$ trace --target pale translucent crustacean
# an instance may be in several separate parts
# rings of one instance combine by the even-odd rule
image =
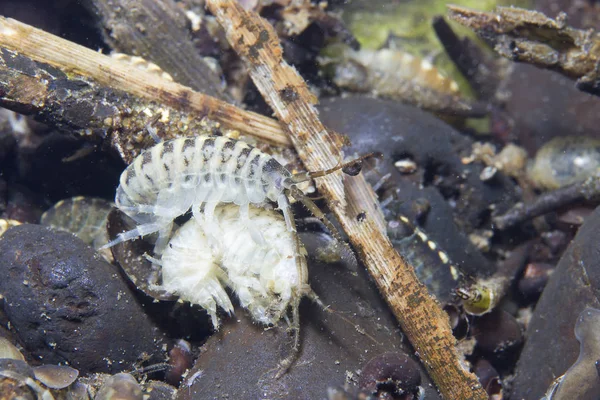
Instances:
[[[324,171],[293,175],[272,156],[243,142],[226,137],[202,136],[186,137],[160,142],[140,154],[122,173],[115,200],[116,206],[137,223],[135,228],[120,234],[103,248],[142,236],[158,233],[154,246],[154,261],[163,265],[163,283],[160,287],[207,309],[217,327],[216,306],[231,312],[232,306],[223,288],[228,286],[236,293],[242,306],[248,309],[256,321],[273,325],[285,316],[288,306],[292,312],[292,328],[295,332],[294,353],[280,363],[280,373],[288,369],[299,351],[299,301],[305,295],[312,295],[313,300],[322,305],[307,284],[307,266],[288,196],[298,199],[323,223],[339,243],[343,243],[336,229],[317,206],[296,187],[298,183],[342,169],[347,174],[359,174],[358,163],[369,155]],[[176,219],[191,211],[193,219],[172,237]],[[269,202],[276,202],[282,214],[260,208]]]
[[[310,174],[293,175],[271,156],[240,141],[224,137],[199,136],[182,138],[161,142],[141,154],[122,173],[115,201],[117,207],[137,223],[134,229],[120,234],[102,248],[107,248],[124,241],[158,232],[153,254],[158,258],[165,251],[170,240],[175,219],[191,211],[197,225],[201,225],[212,249],[223,241],[223,228],[215,215],[218,205],[225,203],[234,203],[238,212],[236,218],[230,217],[247,234],[250,245],[263,246],[268,245],[263,228],[252,218],[261,214],[254,211],[251,218],[250,206],[262,206],[269,201],[275,201],[283,214],[284,230],[292,242],[294,250],[291,255],[296,277],[306,276],[306,258],[301,254],[302,250],[288,196],[292,195],[303,202],[316,217],[320,219],[338,240],[339,234],[320,209],[297,188],[296,184],[307,179]],[[255,301],[248,308],[258,320],[267,321],[276,320],[275,315],[284,311],[287,304],[280,310],[270,308],[273,317],[259,317],[259,304]],[[245,292],[236,280],[232,280],[243,304],[245,297],[256,295],[249,289]],[[221,276],[215,270],[215,275],[209,274],[196,276],[208,286]],[[211,296],[216,303],[226,309],[230,306],[224,300],[223,296]],[[204,303],[210,312],[212,306],[207,297],[196,302]],[[284,288],[274,287],[270,291],[279,291],[282,296],[288,296]],[[279,270],[269,271],[277,275]],[[294,280],[289,285],[296,285]],[[293,308],[295,314],[298,308]]]
[[[109,262],[114,261],[110,249],[101,249],[103,245],[108,242],[108,234],[106,228],[108,215],[114,205],[110,202],[100,198],[78,196],[59,201],[42,215],[40,222],[43,225],[49,226],[55,229],[69,232],[73,234],[95,249]]]
[[[207,237],[201,225],[193,218],[177,230],[164,252],[160,261],[162,268],[162,289],[177,295],[183,300],[204,307],[210,315],[214,326],[218,329],[217,305],[229,313],[233,312],[233,306],[225,290],[226,286],[236,294],[242,307],[247,309],[257,322],[268,325],[277,323],[290,306],[294,314],[293,325],[297,324],[297,308],[301,297],[313,294],[308,284],[308,274],[305,261],[297,267],[295,253],[295,237],[287,228],[283,217],[276,211],[250,206],[249,215],[254,227],[262,234],[264,241],[260,244],[254,241],[248,228],[238,222],[239,207],[234,205],[221,205],[216,208],[214,216],[221,233],[216,242]]]
[[[106,229],[107,217],[113,206],[114,205],[110,202],[100,198],[79,196],[61,200],[45,212],[41,218],[41,224],[65,231],[71,232],[88,244],[97,249],[106,243],[108,239]]]
[[[218,236],[218,227],[214,222],[214,211],[219,203],[233,203],[240,206],[240,223],[245,224],[253,235],[254,241],[261,241],[260,233],[251,227],[248,216],[249,204],[262,205],[269,201],[276,202],[283,214],[289,231],[296,232],[293,215],[287,195],[290,194],[299,199],[336,234],[335,229],[320,210],[297,187],[295,183],[306,180],[306,176],[293,175],[271,156],[243,142],[224,137],[199,136],[180,138],[162,142],[146,150],[131,163],[122,174],[115,201],[117,207],[138,224],[133,230],[119,234],[117,238],[104,247],[109,247],[124,241],[158,232],[154,253],[161,254],[170,236],[174,220],[191,209],[197,221],[201,221],[206,232],[213,236]]]

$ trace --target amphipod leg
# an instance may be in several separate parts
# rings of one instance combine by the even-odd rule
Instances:
[[[167,246],[171,237],[173,223],[169,223],[168,225],[158,231],[159,232],[158,237],[155,243],[154,254],[159,255],[163,253]]]
[[[143,224],[136,227],[135,229],[121,233],[116,238],[100,248],[99,250],[109,248],[119,243],[154,233],[158,231],[165,225],[154,221],[154,223]]]
[[[247,229],[253,241],[260,246],[265,246],[266,242],[261,232],[251,225],[250,221],[249,212],[249,203],[244,204],[240,205],[239,212],[241,225],[242,224],[246,230]]]
[[[278,366],[276,376],[275,374],[275,379],[279,379],[288,371],[291,366],[297,359],[299,355],[300,347],[300,326],[299,305],[301,298],[300,296],[294,300],[291,305],[292,311],[292,319],[291,328],[294,332],[294,338],[293,349],[290,355],[288,355],[285,359],[281,360]]]
[[[343,259],[351,261],[356,259],[353,252],[348,243],[347,243],[342,239],[341,235],[337,229],[315,203],[308,197],[303,194],[296,186],[292,186],[289,190],[290,194],[295,198],[301,201],[306,208],[329,230],[332,236],[341,246],[341,255]]]
[[[301,246],[291,208],[288,198],[285,194],[281,194],[278,198],[278,205],[282,212],[285,220],[288,231],[292,233],[294,237],[294,254],[296,263],[298,282],[301,285],[308,280],[308,274],[306,260],[301,253]],[[292,353],[279,363],[279,367],[276,375],[276,379],[282,376],[298,358],[300,349],[300,331],[299,304],[302,296],[298,293],[295,293],[296,297],[292,301],[292,324],[291,328],[294,333],[294,343]]]
[[[215,220],[215,210],[217,206],[220,202],[222,195],[222,191],[210,196],[204,205],[204,210],[202,219],[200,220],[202,224],[203,229],[211,247],[212,248],[216,248],[220,242],[219,238],[221,237],[221,230],[219,226]]]

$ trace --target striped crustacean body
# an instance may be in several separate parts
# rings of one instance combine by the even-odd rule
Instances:
[[[106,246],[159,231],[155,252],[161,254],[169,237],[174,219],[184,214],[191,209],[197,220],[203,223],[208,233],[215,235],[218,229],[213,222],[214,208],[220,203],[234,203],[240,206],[240,215],[242,222],[248,221],[248,204],[260,205],[267,201],[277,201],[289,226],[294,224],[285,190],[295,188],[293,177],[282,165],[269,155],[242,142],[224,137],[198,136],[200,137],[180,138],[159,143],[142,153],[122,174],[116,196],[116,205],[139,225],[133,230],[122,234]]]

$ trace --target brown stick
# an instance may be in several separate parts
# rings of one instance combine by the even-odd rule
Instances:
[[[513,61],[530,63],[539,67],[557,71],[564,75],[576,80],[576,87],[583,91],[600,96],[600,33],[593,30],[578,30],[567,25],[566,14],[561,13],[553,20],[541,12],[511,7],[497,7],[494,12],[483,12],[457,6],[448,5],[450,19],[472,29],[479,35],[494,45],[494,49],[501,55]]]
[[[397,318],[402,328],[445,399],[487,399],[488,397],[475,376],[464,369],[459,361],[447,316],[418,280],[413,269],[394,249],[389,240],[378,227],[374,217],[377,213],[377,206],[374,202],[375,195],[362,176],[347,177],[345,188],[341,173],[317,179],[317,185],[340,222]],[[282,58],[282,52],[275,30],[255,13],[245,11],[235,0],[207,0],[207,6],[225,29],[228,41],[248,65],[252,79],[280,120],[286,123],[295,147],[308,170],[322,170],[334,166],[341,157],[341,141],[339,136],[322,125],[315,108],[316,98],[311,94],[302,78]],[[361,213],[366,213],[367,218],[356,218]]]
[[[15,51],[37,61],[49,64],[68,74],[73,73],[89,78],[103,85],[155,101],[182,110],[194,112],[219,122],[229,128],[234,129],[278,145],[290,146],[291,142],[278,122],[258,114],[242,110],[228,103],[192,90],[182,85],[165,80],[158,76],[141,71],[130,65],[116,61],[109,57],[12,19],[0,17],[0,47]]]
[[[493,221],[498,229],[503,230],[510,228],[522,222],[536,217],[580,201],[600,200],[600,179],[597,177],[592,177],[580,182],[542,194],[528,204],[518,203],[504,214],[494,217]]]

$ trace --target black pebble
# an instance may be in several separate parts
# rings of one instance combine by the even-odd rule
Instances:
[[[155,361],[165,360],[161,350],[163,338],[136,300],[114,266],[104,261],[92,249],[70,233],[54,231],[46,227],[26,224],[9,229],[0,239],[0,294],[5,297],[4,306],[7,315],[27,350],[44,363],[68,363],[82,374],[90,372],[106,372],[113,373],[132,368],[144,352],[153,357]]]

